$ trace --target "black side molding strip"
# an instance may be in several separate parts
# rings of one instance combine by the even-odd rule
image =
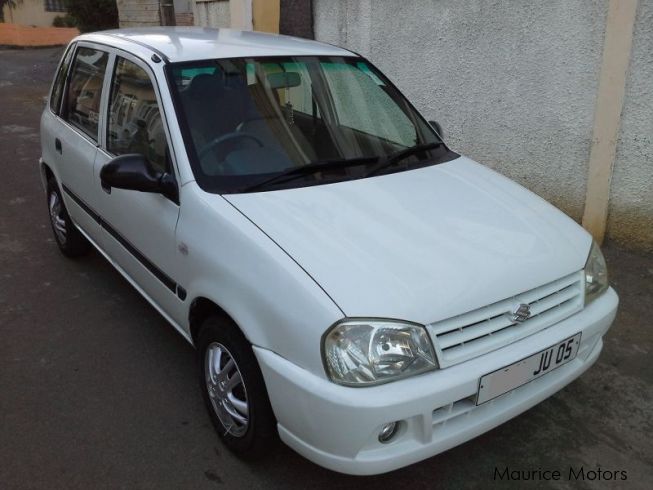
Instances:
[[[101,225],[102,221],[99,215],[92,210],[88,205],[72,192],[66,185],[62,184],[62,187],[65,193],[79,206],[99,224]]]
[[[90,216],[115,239],[151,273],[171,291],[177,295],[183,301],[186,297],[186,290],[178,284],[163,271],[154,264],[114,228],[66,186],[62,185],[64,192],[83,210]]]
[[[114,238],[149,271],[171,291],[176,294],[177,285],[175,281],[165,274],[162,270],[157,267],[111,226],[102,219],[99,224]]]

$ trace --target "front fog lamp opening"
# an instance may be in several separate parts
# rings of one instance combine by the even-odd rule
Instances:
[[[396,436],[399,431],[400,426],[400,422],[397,421],[384,424],[379,432],[378,439],[380,443],[386,444],[390,442]]]

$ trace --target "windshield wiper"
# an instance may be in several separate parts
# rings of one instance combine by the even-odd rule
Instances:
[[[342,168],[375,162],[379,160],[380,156],[367,156],[345,159],[323,160],[315,161],[299,167],[291,167],[272,177],[250,185],[237,189],[237,192],[250,192],[254,190],[259,190],[269,186],[269,185],[276,184],[292,180],[321,171]]]
[[[408,157],[417,153],[433,149],[443,145],[443,142],[434,142],[421,144],[403,149],[391,154],[369,170],[364,177],[370,177]]]

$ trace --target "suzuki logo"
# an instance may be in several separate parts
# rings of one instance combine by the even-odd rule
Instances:
[[[513,308],[510,314],[510,319],[514,322],[521,323],[525,321],[530,317],[531,313],[529,304],[521,303]]]

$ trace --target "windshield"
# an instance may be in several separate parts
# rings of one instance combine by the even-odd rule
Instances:
[[[210,60],[171,64],[168,74],[187,150],[197,182],[206,191],[222,193],[247,192],[251,189],[264,190],[322,184],[367,177],[372,169],[374,174],[398,171],[450,160],[458,156],[445,146],[434,131],[389,81],[368,62],[360,58],[326,57],[277,57]]]

